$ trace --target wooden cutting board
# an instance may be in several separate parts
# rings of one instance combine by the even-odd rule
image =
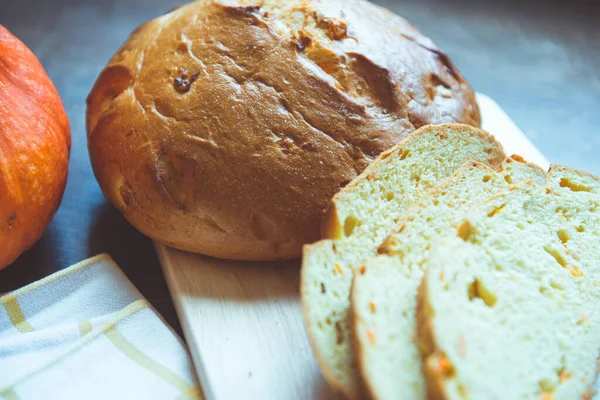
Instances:
[[[156,243],[156,247],[194,362],[206,399],[338,399],[321,376],[306,335],[299,297],[299,261],[271,263],[263,262],[234,262],[178,251]],[[507,154],[518,154],[546,169],[549,163],[497,104],[486,95],[477,94],[483,120],[483,128],[493,134],[503,145]]]

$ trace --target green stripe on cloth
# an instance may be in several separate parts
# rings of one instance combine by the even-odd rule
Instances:
[[[124,336],[117,330],[114,325],[104,332],[106,337],[125,355],[133,361],[150,372],[158,376],[168,383],[179,390],[184,398],[202,399],[200,392],[196,387],[190,385],[183,379],[175,373],[163,365],[157,362],[137,348]]]
[[[16,329],[23,333],[32,332],[35,330],[31,325],[26,319],[18,302],[17,298],[14,294],[10,293],[8,295],[4,296],[2,304],[8,314],[11,322]]]

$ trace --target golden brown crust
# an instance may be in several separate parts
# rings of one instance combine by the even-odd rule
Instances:
[[[522,163],[533,169],[537,170],[540,175],[546,175],[548,171],[546,171],[538,165],[533,163],[529,162],[521,156],[516,154],[512,154],[511,156],[507,157],[505,161],[506,163],[517,162]]]
[[[103,70],[88,99],[87,124],[90,154],[95,173],[104,193],[139,230],[151,237],[178,248],[230,259],[280,259],[300,256],[301,245],[318,239],[322,211],[333,194],[359,174],[373,158],[420,126],[430,123],[461,122],[479,126],[480,120],[473,92],[443,52],[400,18],[364,1],[255,1],[239,0],[235,2],[206,1],[189,4],[138,28]]]

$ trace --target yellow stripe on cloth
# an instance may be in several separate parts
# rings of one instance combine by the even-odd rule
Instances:
[[[9,388],[4,391],[0,393],[0,395],[4,397],[5,399],[6,400],[19,400],[19,396],[16,394],[12,388]]]
[[[48,284],[63,278],[73,273],[94,265],[99,262],[104,261],[108,262],[118,269],[116,264],[108,254],[100,254],[91,258],[87,259],[39,280],[7,294],[0,296],[0,304],[6,303],[8,296],[13,296],[18,297],[29,293]]]
[[[78,328],[81,336],[83,336],[87,334],[92,331],[93,327],[91,321],[88,320],[78,321]]]
[[[190,389],[189,390],[185,392],[180,394],[176,399],[177,400],[181,400],[192,399],[199,400],[204,399],[202,393],[199,388],[194,386],[195,387],[190,387]]]
[[[190,398],[201,398],[196,387],[190,385],[183,379],[175,373],[163,365],[157,362],[137,348],[124,336],[113,325],[104,332],[107,338],[125,355],[133,361],[150,372],[158,376],[179,390],[183,396]]]
[[[9,316],[11,322],[16,329],[23,333],[36,331],[26,319],[17,300],[21,296],[26,295],[46,285],[65,277],[70,274],[81,270],[102,261],[106,261],[116,267],[116,265],[110,256],[106,254],[100,254],[64,269],[33,283],[9,293],[0,296],[0,303],[6,310]]]
[[[8,314],[10,320],[13,326],[19,331],[23,333],[32,332],[35,330],[31,325],[26,319],[15,295],[10,293],[3,297],[2,304]]]
[[[0,387],[0,394],[4,395],[4,393],[11,391],[13,387],[17,387],[28,379],[51,367],[81,348],[85,346],[104,333],[104,332],[123,320],[148,307],[148,302],[144,299],[140,299],[130,304],[111,316],[108,320],[101,324],[97,329],[93,329],[90,333],[80,338],[72,345],[68,347],[57,355],[30,372],[19,379],[10,383],[8,386]],[[6,300],[6,296],[0,299],[0,304],[5,304],[1,301]]]

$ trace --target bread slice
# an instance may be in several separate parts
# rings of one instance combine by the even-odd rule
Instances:
[[[515,186],[509,191],[495,197],[468,213],[451,237],[435,246],[427,264],[428,269],[419,291],[417,322],[428,397],[434,399],[591,399],[590,388],[597,375],[597,359],[600,352],[600,245],[600,196],[593,192],[600,188],[598,181],[572,171],[593,190],[577,190],[578,186],[549,184],[548,188],[529,184]]]
[[[564,189],[568,189],[566,192],[572,191],[577,192],[586,192],[600,194],[600,187],[598,178],[591,174],[559,165],[551,165],[548,174],[548,183],[556,188],[557,186]],[[556,193],[562,193],[565,191],[557,190]]]
[[[361,377],[371,399],[423,399],[425,390],[421,372],[421,359],[415,342],[416,326],[415,317],[417,288],[421,280],[429,248],[440,238],[454,231],[461,219],[472,206],[507,189],[511,183],[527,180],[546,183],[546,173],[538,167],[525,163],[521,158],[507,158],[498,174],[481,163],[471,162],[461,168],[455,175],[441,183],[402,216],[394,230],[379,249],[381,255],[365,263],[354,276],[351,297],[355,346]]]
[[[317,359],[328,382],[351,398],[359,397],[361,392],[351,345],[349,314],[349,296],[353,271],[363,261],[375,255],[378,246],[394,226],[394,221],[424,193],[443,179],[450,176],[467,161],[474,160],[497,168],[504,158],[501,145],[486,132],[465,125],[448,124],[436,126],[428,126],[418,129],[391,149],[383,153],[359,176],[333,198],[326,214],[323,230],[325,240],[304,247],[302,266],[301,291],[307,330]]]

